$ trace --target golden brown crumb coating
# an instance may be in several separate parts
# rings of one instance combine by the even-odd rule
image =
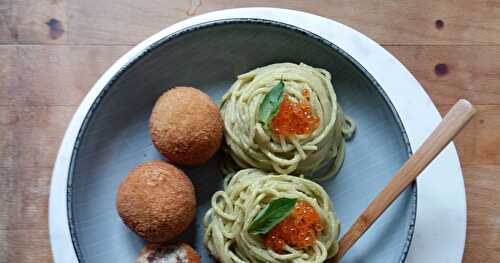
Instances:
[[[200,263],[200,257],[197,253],[192,247],[185,243],[181,243],[173,245],[161,244],[156,244],[152,243],[146,245],[140,253],[138,257],[136,258],[135,263],[154,263],[158,262],[167,263]]]
[[[196,201],[194,188],[190,179],[180,170],[174,166],[162,161],[149,161],[140,165],[133,169],[120,185],[118,190],[116,204],[118,212],[124,223],[131,229],[144,239],[154,242],[161,242],[171,240],[178,236],[187,228],[194,218],[196,209]]]
[[[220,147],[223,135],[223,121],[217,106],[208,95],[197,89],[188,87],[177,87],[162,94],[154,106],[149,122],[150,131],[153,143],[160,153],[173,162],[182,165],[195,165],[203,163],[210,159],[217,151]]]

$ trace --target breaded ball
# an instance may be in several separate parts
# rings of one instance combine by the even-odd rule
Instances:
[[[175,245],[157,244],[147,244],[140,253],[138,257],[136,258],[135,263],[200,263],[200,257],[194,249],[190,246],[184,243],[180,243]]]
[[[194,218],[196,210],[196,201],[194,187],[191,181],[182,171],[171,165],[163,161],[148,161],[134,168],[122,182],[118,190],[116,204],[118,212],[124,223],[131,229],[144,239],[154,242],[161,242],[173,239],[186,230]]]
[[[151,114],[149,123],[150,131],[153,143],[160,153],[173,162],[180,165],[195,165],[203,163],[210,159],[217,151],[220,147],[223,135],[223,121],[217,106],[208,95],[197,89],[188,87],[177,87],[162,94],[156,103]]]

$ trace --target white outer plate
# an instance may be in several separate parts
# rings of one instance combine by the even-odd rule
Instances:
[[[271,20],[292,25],[311,32],[331,42],[346,52],[362,65],[377,81],[390,99],[399,115],[407,133],[413,151],[419,147],[441,119],[438,111],[420,84],[402,64],[381,46],[352,28],[326,18],[298,11],[272,8],[241,8],[214,12],[194,17],[173,25],[148,38],[126,53],[105,72],[85,97],[74,116],[66,132],[55,163],[52,179],[49,208],[49,216],[50,238],[54,262],[78,262],[70,235],[67,210],[67,181],[71,157],[78,133],[85,117],[93,102],[109,80],[129,61],[138,56],[146,47],[170,34],[194,25],[215,20],[235,18],[250,18]],[[417,180],[417,211],[414,235],[406,262],[461,262],[465,242],[466,224],[466,208],[464,184],[458,156],[454,145],[450,144],[428,167]]]

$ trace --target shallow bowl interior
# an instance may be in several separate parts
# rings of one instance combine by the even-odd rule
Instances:
[[[321,184],[329,193],[336,207],[336,212],[342,223],[342,234],[346,231],[356,218],[408,157],[409,149],[404,131],[395,112],[377,84],[363,68],[335,46],[307,32],[274,22],[251,20],[232,20],[201,25],[168,37],[152,46],[139,57],[132,60],[108,85],[93,105],[81,130],[73,154],[68,185],[68,204],[72,237],[80,262],[132,262],[144,243],[122,223],[115,209],[115,196],[118,185],[131,169],[143,161],[163,158],[152,145],[148,131],[148,118],[155,100],[163,91],[178,85],[194,86],[209,94],[217,102],[238,75],[257,67],[279,62],[301,62],[326,69],[332,73],[334,87],[344,111],[356,121],[358,128],[355,137],[346,145],[346,158],[340,173],[333,179]],[[352,249],[341,262],[399,262],[404,260],[411,239],[416,205],[415,185],[409,187]],[[195,222],[179,239],[190,243],[201,254],[203,262],[213,262],[202,245],[203,233],[202,218],[209,205],[210,196],[220,188],[222,178],[217,169],[217,156],[207,164],[199,167],[183,167],[195,185],[199,205]]]

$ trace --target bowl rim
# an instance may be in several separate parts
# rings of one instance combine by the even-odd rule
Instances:
[[[49,220],[51,245],[55,261],[70,262],[78,262],[78,247],[77,243],[61,244],[68,241],[68,234],[71,242],[73,235],[70,223],[71,217],[71,177],[73,173],[72,169],[79,144],[79,138],[94,110],[117,78],[143,56],[161,45],[178,36],[194,30],[224,23],[237,23],[254,22],[283,27],[304,33],[328,45],[345,57],[369,79],[377,88],[392,111],[402,129],[404,138],[406,138],[405,127],[392,101],[378,82],[355,58],[331,41],[323,37],[301,27],[280,21],[265,18],[239,17],[223,19],[214,19],[182,27],[178,30],[171,30],[170,34],[167,29],[175,29],[176,24],[147,39],[120,58],[97,82],[86,97],[78,109],[67,131],[57,159],[55,164],[51,187]],[[417,213],[416,202],[416,191],[414,187],[415,202],[407,240],[399,262],[403,262],[408,254],[410,245],[414,230],[414,225]],[[56,197],[61,195],[62,180],[67,181],[66,194],[66,221],[56,218],[64,207]],[[296,12],[305,15],[314,16],[309,14],[288,10],[278,10],[270,8],[259,8],[264,11]],[[412,145],[411,138],[406,141],[409,151]],[[417,81],[418,88],[426,95]],[[67,141],[73,141],[73,146],[67,144]],[[70,229],[61,229],[61,222],[64,227]],[[227,10],[222,12],[229,12],[233,10]],[[358,34],[360,33],[348,28]]]
[[[88,127],[89,122],[105,97],[113,88],[114,84],[136,64],[142,59],[159,48],[168,43],[191,32],[226,25],[244,25],[253,24],[269,26],[289,30],[299,33],[332,49],[346,59],[371,82],[382,99],[391,112],[399,128],[404,145],[409,156],[412,152],[405,129],[397,112],[382,88],[374,78],[357,61],[344,51],[329,41],[318,36],[313,33],[288,24],[283,23],[270,20],[249,18],[231,18],[211,21],[191,26],[175,33],[164,37],[147,48],[138,56],[132,59],[119,70],[109,81],[104,88],[103,88],[87,113],[85,119],[80,127],[76,140],[71,159],[70,168],[68,172],[67,187],[67,211],[70,231],[74,249],[77,257],[80,262],[86,262],[83,258],[74,224],[72,220],[73,216],[72,202],[73,190],[73,180],[74,170],[83,137]],[[413,235],[416,216],[417,202],[416,182],[411,185],[410,208],[410,220],[403,249],[397,263],[401,263],[405,261]]]

